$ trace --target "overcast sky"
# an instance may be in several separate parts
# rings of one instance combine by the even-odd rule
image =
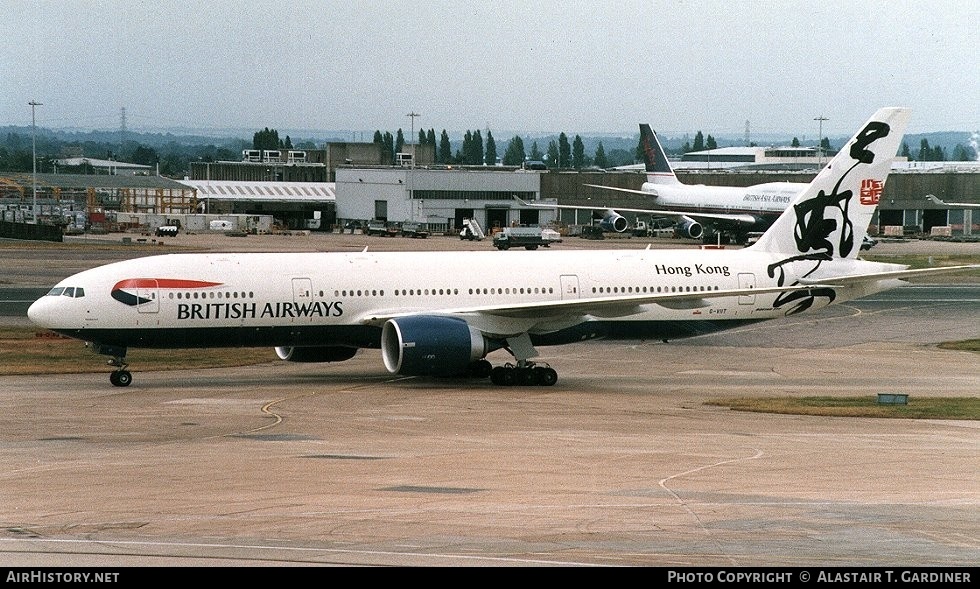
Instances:
[[[30,125],[32,99],[44,104],[36,110],[37,125],[51,128],[119,129],[121,108],[125,108],[127,129],[138,131],[175,127],[314,129],[358,131],[413,129],[427,128],[455,133],[488,128],[499,142],[524,133],[563,131],[571,135],[598,132],[636,133],[638,122],[647,122],[665,136],[687,133],[741,134],[779,132],[814,138],[822,115],[824,135],[851,135],[880,106],[910,106],[913,110],[909,133],[980,130],[980,1],[836,0],[557,2],[495,1],[230,0],[141,2],[106,0],[3,0],[0,10],[0,125]]]

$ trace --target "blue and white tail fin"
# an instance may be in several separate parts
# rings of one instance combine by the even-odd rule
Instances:
[[[857,257],[884,188],[885,182],[904,135],[910,115],[908,108],[889,107],[880,109],[838,153],[790,205],[751,248],[753,250],[787,255],[799,260],[853,259]]]
[[[662,185],[669,184],[680,184],[668,161],[665,153],[655,133],[648,124],[642,123],[640,127],[640,142],[644,156],[647,183]]]

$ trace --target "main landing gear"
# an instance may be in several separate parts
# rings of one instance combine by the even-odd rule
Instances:
[[[536,365],[532,362],[525,361],[516,365],[510,363],[495,367],[491,370],[490,379],[493,384],[500,386],[552,386],[557,383],[558,375],[554,369],[546,365],[542,366]]]
[[[468,370],[468,376],[475,378],[489,378],[492,383],[499,386],[552,386],[557,383],[558,376],[556,371],[546,364],[538,365],[526,360],[517,364],[509,363],[494,367],[484,358],[473,363]]]
[[[539,365],[528,359],[538,355],[526,333],[507,339],[505,348],[514,356],[517,364],[509,363],[494,367],[484,358],[476,362],[471,366],[471,375],[479,377],[489,377],[492,384],[500,386],[554,386],[558,379],[557,372],[547,364],[543,363]]]

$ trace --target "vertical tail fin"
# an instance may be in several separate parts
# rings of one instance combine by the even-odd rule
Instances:
[[[904,135],[911,111],[906,108],[889,107],[880,109],[825,167],[751,248],[755,250],[788,255],[797,260],[812,259],[856,258],[877,206],[893,161]]]
[[[665,153],[655,133],[648,124],[642,123],[640,127],[640,142],[644,156],[646,174],[648,183],[659,184],[680,184],[669,164]]]

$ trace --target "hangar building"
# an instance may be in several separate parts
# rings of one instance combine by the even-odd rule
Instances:
[[[408,221],[426,224],[430,231],[440,233],[457,231],[462,228],[464,219],[474,219],[485,229],[515,225],[534,225],[551,223],[556,217],[552,211],[519,207],[515,196],[525,200],[537,200],[540,196],[541,172],[499,167],[475,167],[463,169],[395,167],[391,168],[338,168],[337,173],[337,216],[340,221],[374,219],[397,223]]]

